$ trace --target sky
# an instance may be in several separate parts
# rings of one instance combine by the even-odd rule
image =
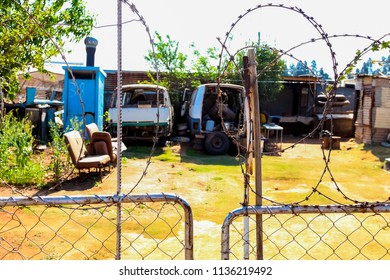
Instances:
[[[355,34],[377,38],[389,33],[388,14],[390,3],[386,0],[365,1],[361,0],[282,0],[278,1],[246,0],[199,0],[195,1],[175,0],[128,0],[128,3],[134,4],[140,15],[144,18],[153,38],[156,31],[164,37],[168,35],[179,44],[179,51],[190,55],[193,50],[189,47],[192,42],[201,53],[211,46],[221,50],[221,45],[217,38],[225,39],[225,35],[231,28],[232,23],[236,22],[240,16],[244,14],[232,30],[232,39],[227,46],[230,53],[234,53],[249,41],[256,41],[260,38],[261,43],[265,43],[272,47],[286,51],[299,44],[322,36],[310,22],[299,13],[284,8],[270,7],[257,9],[244,15],[249,10],[260,4],[283,4],[288,7],[295,6],[301,9],[318,23],[328,35],[341,34]],[[86,0],[89,11],[96,15],[97,22],[92,34],[98,41],[95,57],[95,65],[107,70],[117,70],[117,0]],[[144,25],[133,19],[140,19],[131,10],[128,5],[122,4],[122,17],[123,26],[122,35],[122,70],[150,70],[150,66],[143,58],[151,48],[148,34]],[[331,52],[324,41],[320,40],[314,43],[310,43],[289,52],[297,59],[311,63],[312,60],[316,60],[318,68],[323,67],[326,72],[332,75],[333,64]],[[338,64],[337,69],[339,73],[353,59],[357,50],[366,48],[371,42],[367,40],[342,36],[330,40]],[[74,44],[68,43],[65,47],[73,52],[66,55],[67,62],[85,64],[86,58],[84,42]],[[364,62],[370,57],[378,60],[384,55],[389,56],[388,52],[370,53],[362,58]],[[296,64],[297,60],[292,60],[285,56],[286,62]]]

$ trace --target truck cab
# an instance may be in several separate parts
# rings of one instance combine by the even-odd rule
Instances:
[[[188,108],[187,119],[187,128],[190,134],[195,138],[194,141],[199,146],[199,141],[208,154],[218,155],[225,154],[231,146],[234,139],[242,141],[246,134],[246,129],[248,106],[244,87],[239,85],[229,84],[224,84],[210,83],[198,86],[192,93],[189,102],[184,105]]]
[[[153,140],[156,136],[160,139],[165,138],[171,135],[173,128],[173,116],[174,112],[170,97],[166,88],[158,85],[142,84],[130,84],[122,86],[122,96],[123,96],[121,105],[122,109],[122,133],[125,140],[139,139],[146,140]],[[111,119],[111,124],[115,129],[118,125],[117,91],[115,91],[112,97],[110,107],[108,111]]]

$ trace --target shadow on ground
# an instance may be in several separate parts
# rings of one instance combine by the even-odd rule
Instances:
[[[69,191],[70,192],[80,191],[80,192],[84,191],[89,190],[97,186],[100,182],[99,174],[94,172],[89,173],[76,173],[74,178],[67,180],[60,184],[46,187],[38,190],[33,196],[45,196],[49,195],[54,194],[60,191],[65,192]],[[103,180],[110,176],[111,172],[107,171],[103,171]]]

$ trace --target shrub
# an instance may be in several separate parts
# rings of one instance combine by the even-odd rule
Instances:
[[[44,181],[45,172],[42,157],[33,154],[33,150],[34,138],[32,134],[33,127],[30,121],[26,118],[18,119],[12,112],[4,116],[1,124],[0,131],[0,177],[6,182],[13,185],[41,185]]]
[[[54,173],[54,182],[57,183],[60,181],[63,176],[68,174],[71,167],[70,159],[66,144],[64,140],[63,136],[59,127],[56,123],[50,121],[49,125],[50,129],[51,141],[49,145],[51,149],[51,158],[49,166],[49,170]]]

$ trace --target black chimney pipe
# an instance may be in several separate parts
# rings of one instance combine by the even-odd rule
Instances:
[[[86,62],[86,66],[94,66],[95,55],[96,47],[98,44],[98,40],[92,37],[86,37],[84,41],[84,42],[86,46],[87,57]]]

